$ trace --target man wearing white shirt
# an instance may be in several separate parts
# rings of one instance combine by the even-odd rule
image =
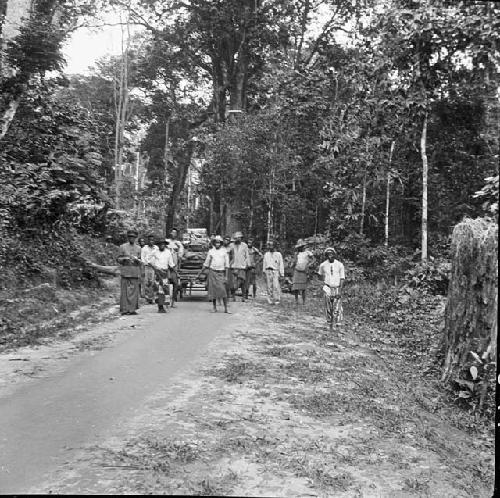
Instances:
[[[152,305],[154,298],[154,289],[155,273],[153,267],[151,266],[152,258],[158,250],[158,246],[154,244],[154,236],[149,234],[148,238],[148,242],[141,250],[141,259],[145,267],[144,285],[145,296],[148,303]]]
[[[151,265],[155,271],[156,279],[158,283],[157,300],[159,313],[165,313],[168,311],[164,308],[165,300],[165,295],[170,295],[169,277],[170,273],[175,267],[175,266],[171,251],[167,247],[168,241],[163,239],[158,242],[158,249],[151,258]]]
[[[247,244],[242,241],[243,236],[242,232],[238,231],[233,236],[235,241],[231,245],[233,253],[233,257],[230,263],[230,270],[232,274],[232,281],[231,296],[234,302],[236,299],[235,294],[239,287],[242,291],[242,302],[245,302],[247,293],[246,282],[246,272],[249,265],[249,261],[250,257]]]
[[[213,241],[214,246],[209,251],[203,266],[197,277],[198,278],[203,270],[208,270],[208,298],[213,304],[213,312],[217,312],[217,300],[222,298],[225,313],[229,313],[227,306],[228,295],[227,290],[227,279],[229,271],[229,257],[226,248],[222,247],[223,238],[217,234]]]
[[[336,289],[335,291],[340,297],[345,277],[345,269],[343,264],[335,258],[335,254],[333,248],[328,248],[325,252],[327,259],[320,265],[318,273],[322,278],[323,282],[332,289]]]
[[[337,316],[337,323],[340,323],[342,316],[340,299],[345,278],[345,272],[344,265],[335,258],[335,251],[331,246],[324,251],[327,258],[320,266],[318,272],[325,285],[324,291],[325,297],[325,302],[327,314],[327,319],[331,327],[333,325],[334,301],[336,306]]]
[[[268,295],[268,300],[269,304],[279,304],[281,296],[280,277],[284,278],[284,267],[283,258],[280,252],[275,250],[273,241],[269,241],[267,244],[267,249],[264,255],[263,264],[263,269],[266,275],[266,279]]]

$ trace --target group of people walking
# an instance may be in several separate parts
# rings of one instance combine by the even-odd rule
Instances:
[[[150,305],[155,301],[158,305],[158,312],[166,313],[169,307],[175,307],[179,284],[178,272],[184,252],[184,246],[178,239],[178,231],[174,228],[171,232],[170,238],[162,238],[155,240],[155,235],[148,235],[147,240],[141,239],[139,245],[136,241],[139,234],[134,230],[128,230],[127,235],[128,241],[120,246],[117,260],[120,266],[121,285],[120,304],[120,312],[124,315],[130,314],[135,315],[139,306],[139,298],[143,296]]]
[[[273,240],[267,242],[264,254],[255,246],[251,237],[244,243],[242,232],[237,231],[232,238],[228,236],[212,235],[208,253],[196,280],[200,280],[202,272],[207,275],[208,299],[212,302],[213,312],[218,312],[217,304],[222,302],[225,313],[229,313],[228,306],[228,299],[236,300],[236,291],[241,290],[242,302],[248,300],[249,296],[256,297],[257,289],[257,268],[261,263],[267,289],[267,300],[269,304],[279,304],[281,300],[281,284],[286,272],[282,254],[276,248]],[[175,307],[179,286],[179,269],[184,253],[184,246],[178,239],[178,231],[173,229],[168,239],[163,238],[156,241],[153,235],[147,236],[147,241],[143,239],[137,244],[138,233],[133,230],[127,232],[128,242],[121,245],[118,260],[120,265],[121,283],[120,312],[124,314],[136,314],[139,306],[139,297],[144,297],[151,304],[156,301],[159,313],[166,313],[169,307]],[[335,258],[335,250],[331,246],[325,250],[326,259],[319,267],[317,273],[323,282],[323,290],[328,321],[332,322],[335,302],[338,307],[345,276],[344,265]],[[294,247],[296,251],[293,262],[292,290],[298,305],[300,295],[305,305],[309,271],[314,261],[314,254],[307,249],[307,243],[301,238]]]
[[[251,238],[244,242],[242,233],[238,231],[234,234],[232,240],[229,236],[211,235],[211,247],[202,268],[198,274],[197,279],[201,277],[202,272],[207,274],[208,288],[208,297],[213,305],[213,311],[217,313],[217,302],[223,302],[225,314],[229,312],[227,305],[228,299],[236,300],[236,292],[241,288],[242,301],[245,302],[249,297],[250,289],[252,297],[256,298],[256,269],[262,258],[261,252],[255,247]]]

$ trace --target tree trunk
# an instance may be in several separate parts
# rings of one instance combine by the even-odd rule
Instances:
[[[178,170],[176,179],[173,181],[172,192],[169,200],[166,221],[166,231],[169,232],[175,224],[177,214],[179,198],[185,186],[187,176],[191,160],[194,152],[195,144],[193,141],[189,141],[185,148],[179,156],[178,158],[177,165]]]
[[[10,101],[0,117],[0,141],[5,137],[14,118],[20,103],[20,97]]]
[[[170,116],[166,118],[165,131],[165,141],[163,158],[164,164],[164,180],[163,187],[166,192],[168,181],[168,164],[170,156],[169,138],[170,122]],[[169,223],[168,218],[168,204],[167,204],[161,215],[161,224],[163,228],[163,234],[166,238]]]
[[[425,263],[428,257],[428,201],[427,197],[428,179],[428,163],[426,147],[427,137],[427,123],[428,117],[426,112],[423,121],[420,144],[420,148],[422,163],[422,206],[421,235],[421,260]]]
[[[364,233],[365,210],[366,202],[366,186],[367,172],[365,168],[364,177],[363,175],[362,194],[361,216],[360,219],[360,235],[363,235]]]
[[[471,352],[476,353],[486,365],[488,360],[482,356],[487,352],[491,362],[496,357],[497,339],[498,273],[498,227],[496,223],[482,219],[466,219],[455,227],[452,236],[452,267],[445,316],[445,324],[443,348],[445,358],[441,381],[454,380],[458,378],[470,380],[470,368],[475,361]],[[478,369],[482,366],[476,362]]]
[[[389,236],[389,218],[390,196],[391,170],[392,157],[395,145],[395,141],[392,141],[390,150],[389,159],[388,169],[387,173],[386,192],[385,222],[384,221],[385,229],[384,245],[388,248]]]

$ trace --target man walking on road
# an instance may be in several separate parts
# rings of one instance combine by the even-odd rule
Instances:
[[[158,251],[156,251],[152,257],[151,265],[155,272],[157,284],[157,295],[158,313],[166,313],[167,311],[164,306],[165,304],[165,296],[169,295],[171,298],[169,286],[170,278],[170,273],[175,267],[171,251],[167,248],[168,240],[162,239],[158,241]]]
[[[229,258],[227,250],[222,246],[223,238],[217,235],[213,240],[214,247],[209,250],[207,257],[204,263],[203,268],[198,274],[198,279],[202,271],[208,269],[208,298],[213,304],[213,312],[217,312],[217,300],[222,299],[224,306],[224,312],[229,314],[227,306],[228,297],[226,285],[229,271]]]
[[[253,239],[249,238],[247,243],[249,255],[249,263],[246,274],[246,298],[248,298],[250,287],[252,287],[252,295],[255,300],[256,294],[256,268],[258,264],[262,258],[262,254],[253,244]]]
[[[335,251],[331,246],[325,250],[326,260],[320,265],[318,273],[325,285],[323,286],[326,313],[328,322],[332,327],[335,313],[337,316],[337,325],[342,321],[342,303],[341,305],[342,290],[345,278],[345,272],[344,265],[335,258]]]
[[[178,273],[182,259],[184,255],[184,247],[178,238],[178,232],[176,228],[171,229],[171,235],[170,240],[168,244],[168,248],[172,254],[175,267],[171,270],[170,275],[170,282],[173,286],[173,297],[171,305],[173,307],[175,307],[175,303],[177,300],[178,291],[179,287],[179,278]]]
[[[223,247],[226,251],[228,255],[229,259],[229,265],[231,268],[231,264],[233,260],[233,254],[234,256],[233,248],[231,243],[231,239],[230,237],[226,235],[223,240]],[[232,271],[230,270],[227,277],[226,287],[228,298],[229,298],[233,284],[232,285],[233,279]]]
[[[283,258],[280,252],[275,250],[273,241],[268,241],[266,250],[264,257],[263,266],[266,276],[268,299],[269,304],[279,304],[281,296],[280,279],[284,277],[284,267]]]
[[[139,245],[135,242],[137,238],[138,234],[134,229],[127,232],[128,241],[120,246],[117,260],[120,266],[121,285],[120,302],[120,312],[123,316],[127,314],[134,315],[138,314],[136,311],[139,307],[140,286],[141,272],[141,250]]]
[[[155,235],[148,235],[148,243],[141,250],[141,259],[144,265],[144,292],[146,299],[149,304],[152,304],[154,299],[154,291],[155,273],[153,268],[151,264],[153,260],[152,258],[157,251],[158,251],[158,247],[154,243]]]
[[[234,243],[232,244],[233,254],[233,259],[230,265],[232,274],[232,282],[231,295],[234,302],[236,299],[235,294],[238,289],[241,288],[242,294],[242,302],[246,301],[247,292],[246,285],[246,274],[249,263],[249,253],[247,244],[242,241],[243,234],[239,231],[234,234]]]

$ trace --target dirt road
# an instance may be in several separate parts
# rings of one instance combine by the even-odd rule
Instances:
[[[5,370],[21,364],[25,369],[18,372],[15,385],[4,385],[4,391],[0,398],[0,493],[20,493],[37,490],[39,484],[64,462],[70,460],[77,449],[97,443],[125,420],[141,412],[144,400],[160,389],[168,386],[170,381],[199,357],[214,338],[229,331],[235,315],[213,314],[208,312],[210,306],[204,301],[189,301],[181,304],[167,315],[159,315],[153,306],[141,308],[139,316],[132,316],[110,322],[93,330],[91,340],[83,348],[81,342],[68,350],[47,346],[43,348],[43,357],[27,349],[0,358]],[[27,380],[19,382],[19,376]]]
[[[112,320],[75,335],[69,340],[0,355],[0,493],[111,494],[168,494],[236,496],[445,497],[492,496],[493,436],[465,428],[465,413],[447,400],[445,393],[419,374],[423,362],[418,357],[410,367],[398,341],[390,336],[390,330],[355,314],[353,305],[348,303],[345,324],[332,332],[327,329],[316,298],[304,307],[295,307],[289,295],[280,306],[269,306],[262,295],[256,302],[231,304],[233,315],[210,314],[208,302],[184,302],[168,316],[157,315],[153,307],[141,309],[141,316]]]

